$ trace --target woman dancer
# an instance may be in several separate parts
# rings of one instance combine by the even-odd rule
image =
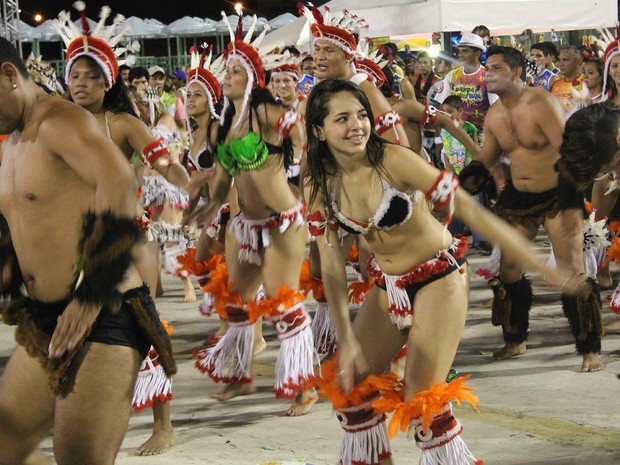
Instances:
[[[367,99],[357,86],[347,81],[335,79],[318,83],[309,96],[306,126],[309,142],[306,194],[310,213],[308,217],[311,232],[317,236],[325,291],[336,324],[339,347],[336,367],[323,367],[323,379],[318,382],[323,392],[330,392],[346,432],[341,452],[341,464],[384,464],[392,462],[383,426],[386,411],[397,410],[396,423],[403,413],[401,428],[407,429],[411,420],[418,446],[423,449],[424,463],[449,465],[471,463],[475,460],[459,436],[462,428],[451,414],[450,398],[475,401],[461,383],[446,385],[444,381],[452,364],[465,322],[468,298],[469,272],[464,257],[467,241],[453,237],[431,213],[431,208],[447,208],[446,222],[450,221],[453,212],[493,241],[506,245],[508,251],[529,266],[542,270],[526,241],[507,225],[482,208],[467,193],[457,190],[458,182],[450,173],[437,171],[409,149],[384,143],[372,129],[373,116]],[[337,246],[339,228],[365,237],[374,256],[369,262],[369,271],[375,279],[375,285],[362,305],[354,324],[350,325],[346,291],[346,274],[341,250]],[[380,375],[406,341],[408,345],[404,380],[398,395],[393,392],[394,380],[388,377],[380,386],[375,376],[365,380],[369,373]],[[374,412],[370,404],[377,390],[385,392],[384,398],[376,401]],[[556,276],[555,283],[565,281],[554,272],[544,269],[545,274]],[[430,409],[423,415],[420,407],[425,398]],[[576,285],[574,280],[566,280],[566,285]]]
[[[225,201],[234,179],[238,197],[240,212],[230,223],[236,237],[235,247],[226,256],[227,271],[221,269],[214,273],[205,289],[214,295],[218,313],[230,322],[226,334],[206,355],[203,361],[204,368],[214,380],[226,382],[227,386],[216,398],[223,400],[255,391],[250,369],[254,341],[252,324],[261,316],[271,319],[282,343],[276,366],[276,379],[274,390],[277,396],[293,398],[300,392],[300,386],[313,375],[312,356],[314,350],[308,316],[303,306],[303,297],[297,291],[307,236],[304,204],[286,180],[285,172],[293,157],[289,133],[297,135],[299,119],[296,114],[277,104],[265,86],[265,67],[272,67],[281,56],[269,54],[270,63],[264,62],[256,48],[263,35],[249,44],[253,27],[242,41],[240,19],[237,31],[227,49],[227,67],[223,85],[224,105],[217,141],[216,159],[218,164],[207,207],[197,215],[207,225]],[[260,285],[264,286],[265,298],[256,303]],[[306,401],[302,398],[291,410],[304,407]],[[295,146],[301,148],[299,141]]]

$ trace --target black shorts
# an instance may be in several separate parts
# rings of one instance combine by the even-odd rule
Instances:
[[[104,305],[84,342],[92,342],[129,347],[138,351],[142,359],[146,357],[151,345],[147,336],[138,324],[126,300],[133,297],[138,297],[148,312],[157,315],[153,301],[150,297],[147,285],[138,288],[132,289],[123,294],[123,300],[119,310],[114,313]],[[29,310],[34,321],[38,328],[51,337],[56,327],[58,318],[64,311],[71,300],[65,300],[47,303],[34,300],[30,300]]]

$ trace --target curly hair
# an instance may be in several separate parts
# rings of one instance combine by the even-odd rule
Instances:
[[[366,112],[371,123],[371,133],[366,147],[367,157],[371,165],[379,169],[381,168],[386,142],[377,135],[372,124],[374,118],[370,104],[364,92],[360,90],[358,86],[347,80],[339,79],[329,79],[316,84],[310,93],[307,103],[306,122],[306,132],[308,139],[307,170],[304,177],[309,180],[310,188],[309,205],[313,202],[320,192],[324,198],[328,198],[327,178],[337,175],[338,165],[326,142],[319,139],[316,129],[324,126],[325,119],[329,113],[329,102],[336,93],[347,92],[360,103]]]
[[[604,166],[613,161],[614,157],[620,150],[620,146],[616,140],[620,126],[620,110],[611,101],[607,101],[587,107],[576,112],[567,121],[560,150],[560,159],[557,163],[557,168],[561,175],[573,183],[579,192],[584,192]]]

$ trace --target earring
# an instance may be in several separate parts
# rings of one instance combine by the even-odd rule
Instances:
[[[14,90],[17,88],[17,84],[13,84],[12,87],[13,91]]]

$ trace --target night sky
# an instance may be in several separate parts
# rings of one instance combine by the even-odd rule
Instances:
[[[185,16],[207,17],[217,20],[221,19],[220,12],[223,10],[230,14],[234,13],[233,6],[235,2],[224,0],[127,0],[85,0],[87,14],[91,19],[96,20],[101,6],[106,5],[111,7],[113,16],[119,12],[127,17],[134,16],[142,18],[155,18],[167,24]],[[19,5],[22,12],[21,17],[25,22],[34,25],[33,14],[42,13],[46,20],[55,17],[61,9],[71,10],[73,16],[77,19],[78,15],[76,10],[72,8],[73,0],[19,0]],[[242,0],[245,13],[253,13],[271,19],[285,12],[296,14],[298,0]],[[316,5],[322,5],[326,1],[312,1]]]

